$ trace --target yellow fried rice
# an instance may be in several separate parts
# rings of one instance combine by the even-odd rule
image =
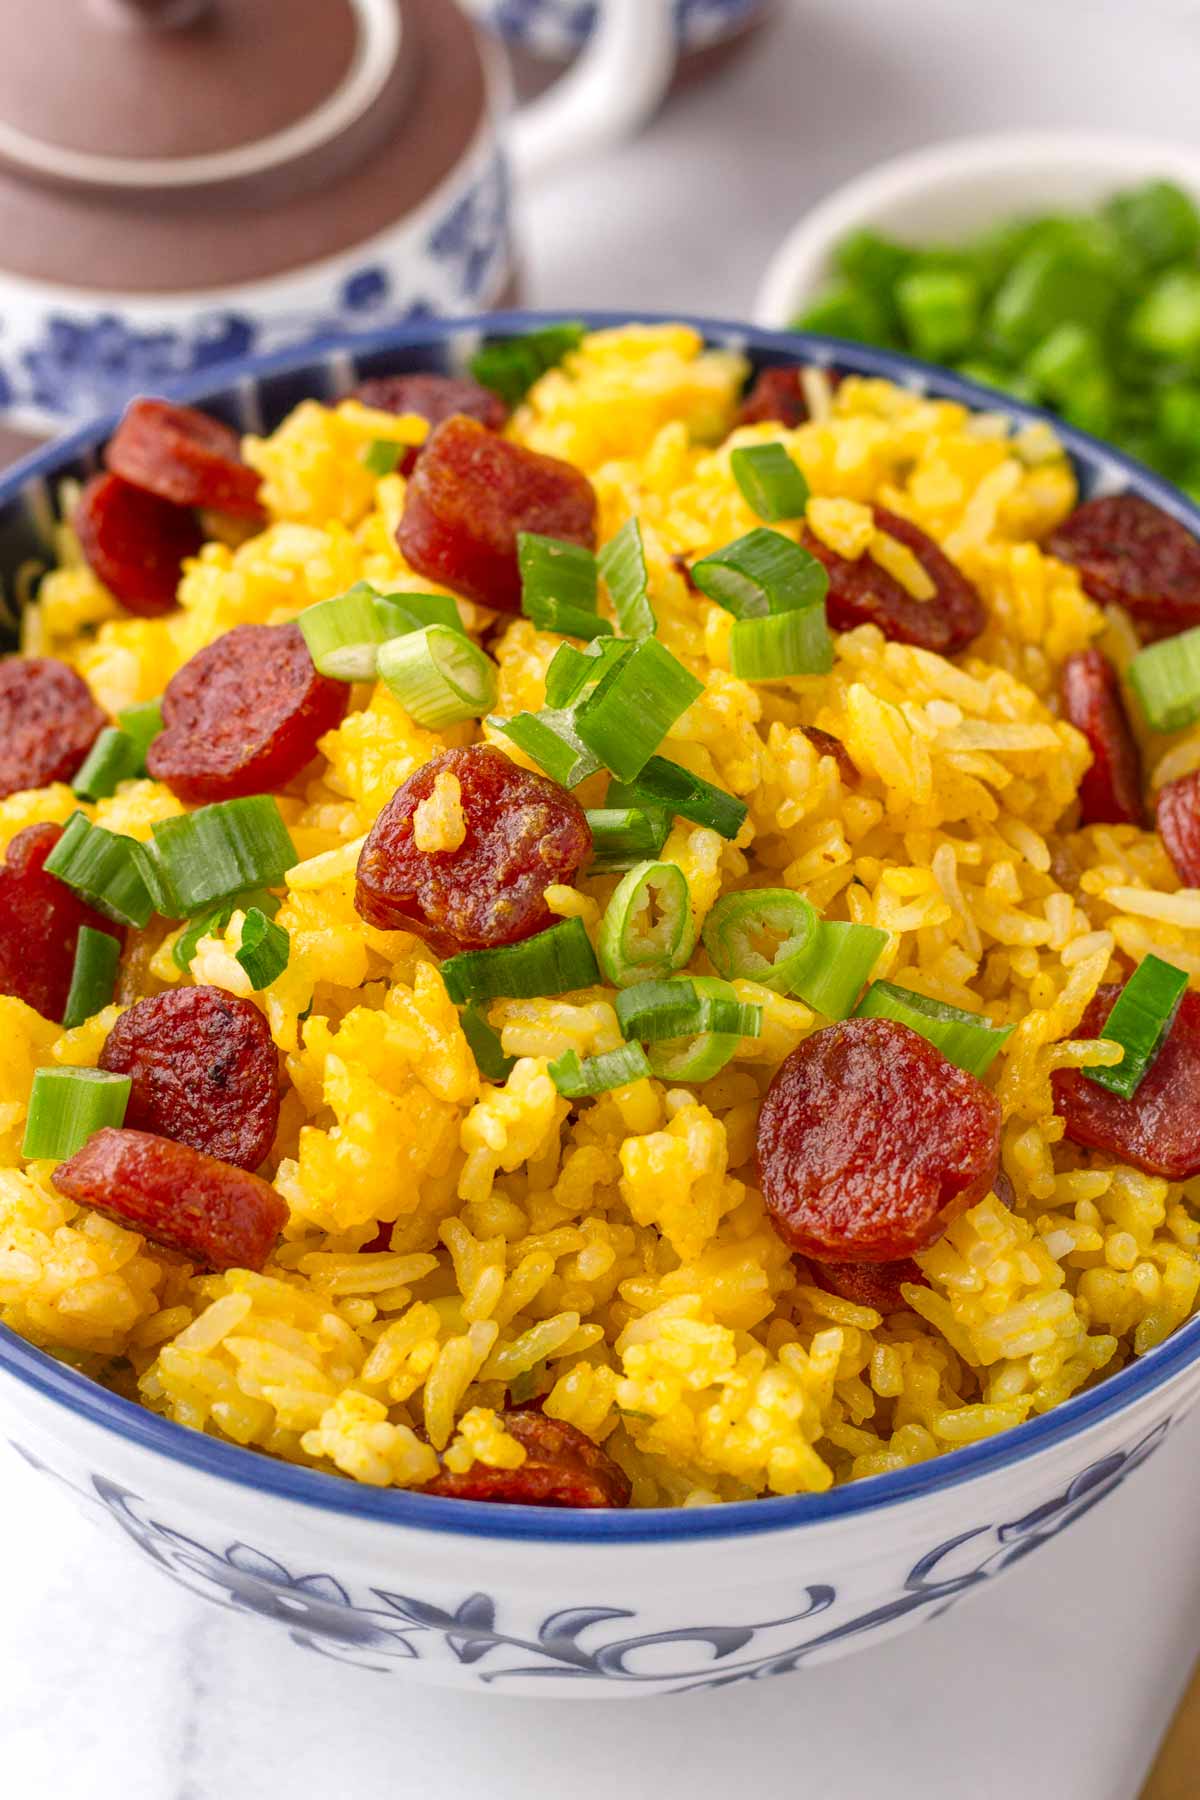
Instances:
[[[1137,647],[1127,620],[1088,599],[1075,573],[1038,547],[1077,500],[1071,467],[1045,426],[1020,431],[878,380],[809,378],[810,423],[731,428],[747,369],[682,325],[596,332],[536,385],[508,427],[516,442],[572,460],[596,487],[601,544],[638,515],[662,640],[706,685],[670,733],[663,753],[749,802],[737,841],[679,819],[662,855],[683,867],[699,920],[730,887],[792,887],[832,918],[872,923],[889,935],[875,973],[1016,1027],[993,1069],[1015,1209],[990,1194],[917,1259],[928,1281],[890,1318],[814,1286],[771,1226],[755,1181],[755,1126],[760,1096],[781,1060],[823,1022],[801,1002],[740,981],[739,996],[764,1007],[764,1032],[708,1083],[676,1089],[646,1078],[572,1110],[547,1072],[566,1049],[593,1056],[620,1043],[612,989],[492,1003],[489,1016],[515,1066],[502,1086],[481,1078],[431,951],[415,936],[369,928],[353,909],[354,869],[363,838],[402,780],[442,749],[484,736],[521,758],[491,727],[419,728],[384,685],[356,687],[347,717],[281,805],[297,850],[279,919],[291,935],[290,965],[256,1001],[264,1010],[286,1074],[280,1129],[267,1169],[291,1216],[266,1272],[207,1274],[65,1198],[18,1152],[35,1068],[95,1064],[118,1007],[65,1034],[18,1000],[0,997],[0,1319],[27,1338],[164,1416],[230,1441],[379,1486],[413,1487],[477,1461],[513,1469],[525,1455],[499,1418],[515,1387],[601,1444],[632,1478],[635,1506],[690,1505],[810,1491],[912,1465],[1017,1425],[1156,1346],[1192,1312],[1200,1285],[1195,1183],[1174,1184],[1072,1149],[1051,1104],[1051,1071],[1113,1061],[1112,1046],[1067,1040],[1099,985],[1151,951],[1200,976],[1200,893],[1182,891],[1157,835],[1128,826],[1075,828],[1086,741],[1055,712],[1064,658],[1097,641],[1122,666]],[[365,577],[383,591],[429,590],[395,548],[405,480],[368,472],[361,453],[376,438],[420,442],[424,421],[311,401],[244,454],[262,475],[269,523],[245,542],[210,542],[186,568],[174,614],[128,618],[83,564],[69,531],[26,619],[25,650],[72,662],[109,712],[155,697],[191,654],[236,624],[281,622]],[[810,530],[842,556],[873,555],[919,599],[921,572],[871,522],[872,501],[922,525],[975,583],[988,609],[988,629],[955,663],[861,627],[838,637],[832,674],[752,686],[730,675],[730,614],[688,589],[677,560],[717,550],[758,523],[729,471],[733,446],[782,441],[808,477]],[[545,669],[560,640],[516,618],[494,640],[501,716],[543,705]],[[85,811],[136,839],[182,807],[166,787],[140,779]],[[190,977],[247,997],[238,915],[197,945]],[[59,784],[0,801],[0,850],[30,823],[66,820],[78,802]],[[184,981],[161,934],[138,947],[122,1000]],[[1199,729],[1144,744],[1153,786],[1200,766]],[[595,930],[616,876],[549,890],[551,910]],[[839,737],[860,774],[852,787],[800,729],[808,724]],[[455,842],[452,794],[421,825]],[[494,616],[462,602],[467,627],[478,634]]]

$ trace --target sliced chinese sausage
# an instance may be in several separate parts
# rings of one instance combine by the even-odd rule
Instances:
[[[1165,785],[1159,792],[1156,809],[1156,823],[1160,836],[1182,884],[1188,887],[1200,887],[1200,771],[1193,772]]]
[[[365,406],[394,415],[417,415],[434,427],[456,414],[475,419],[488,429],[499,433],[507,422],[508,409],[499,396],[471,380],[420,372],[368,379],[355,388],[351,396]],[[398,467],[403,475],[411,474],[424,446],[407,449]]]
[[[758,1127],[758,1158],[763,1192],[775,1229],[793,1251],[825,1263],[887,1263],[913,1255],[936,1241],[951,1222],[991,1190],[999,1164],[1000,1106],[994,1095],[911,1029],[890,1019],[851,1019],[815,1033],[782,1063],[761,1106]]]
[[[935,593],[927,599],[918,599],[868,554],[849,560],[834,553],[806,527],[802,544],[823,563],[830,577],[826,603],[828,620],[835,631],[845,631],[865,623],[875,624],[886,638],[951,656],[959,652],[982,631],[987,618],[977,590],[928,535],[916,525],[879,507],[872,508],[876,527],[910,551],[933,585]]]
[[[120,930],[83,903],[63,882],[44,872],[44,863],[62,836],[62,827],[47,823],[28,827],[11,840],[0,872],[0,993],[15,996],[55,1023],[62,1020],[69,992],[79,931],[85,925],[119,938]]]
[[[593,548],[595,543],[596,497],[588,479],[570,464],[509,442],[474,420],[455,415],[437,427],[425,445],[407,487],[404,512],[397,534],[398,545],[412,569],[472,600],[501,611],[519,612],[521,589],[516,540],[520,531],[538,533]]]
[[[1127,716],[1116,671],[1100,651],[1093,648],[1069,656],[1062,668],[1061,685],[1064,715],[1087,739],[1094,760],[1081,781],[1079,792],[1081,824],[1120,823],[1141,824],[1144,816],[1141,759]]]
[[[518,1469],[500,1469],[476,1462],[462,1475],[446,1471],[425,1487],[424,1492],[445,1497],[496,1503],[593,1509],[626,1507],[629,1503],[632,1485],[622,1469],[578,1428],[535,1411],[511,1410],[500,1415],[504,1428],[526,1450],[526,1461]]]
[[[926,1277],[913,1259],[903,1258],[883,1263],[825,1263],[810,1259],[809,1268],[816,1285],[856,1305],[873,1308],[884,1316],[908,1309],[909,1303],[901,1290],[904,1284],[928,1286]]]
[[[239,625],[197,652],[168,683],[162,702],[163,730],[149,745],[147,770],[190,806],[280,790],[315,757],[319,739],[342,721],[349,700],[349,686],[317,673],[298,625]]]
[[[99,474],[85,485],[72,520],[85,559],[95,575],[127,612],[140,617],[158,617],[174,607],[185,558],[198,554],[204,537],[192,511],[138,488],[114,474]]]
[[[151,1240],[213,1270],[263,1268],[289,1215],[287,1205],[275,1189],[250,1172],[197,1151],[188,1144],[127,1128],[105,1128],[94,1134],[80,1151],[53,1172],[54,1186],[76,1203],[88,1206]]]
[[[1102,604],[1118,603],[1151,635],[1170,635],[1200,622],[1200,543],[1178,520],[1141,496],[1128,493],[1094,499],[1078,507],[1050,536],[1046,546],[1055,557],[1076,567],[1086,593]]]
[[[55,659],[13,656],[0,661],[0,798],[27,789],[41,787],[73,777],[108,720],[81,677],[68,665]]]
[[[383,929],[405,929],[422,935],[439,953],[512,944],[550,926],[554,921],[544,897],[547,886],[572,883],[591,853],[591,834],[585,813],[569,793],[544,775],[521,769],[500,751],[484,744],[445,752],[420,768],[404,782],[377,820],[361,853],[357,873],[356,908],[368,923]],[[458,781],[465,834],[458,849],[425,851],[418,847],[416,813],[443,773]]]
[[[807,421],[809,414],[800,368],[790,365],[770,365],[761,370],[744,397],[737,416],[737,425],[777,422],[790,430]]]
[[[266,516],[258,498],[261,477],[242,460],[238,436],[228,426],[198,410],[146,397],[132,401],[104,453],[107,469],[139,488],[182,507],[214,510],[257,521]]]
[[[100,1053],[99,1066],[108,1072],[131,1076],[132,1087],[124,1122],[131,1128],[182,1141],[206,1154],[247,1169],[257,1169],[269,1152],[279,1119],[279,1062],[264,1015],[250,1002],[208,985],[175,989],[137,1002],[117,1019]]]
[[[1096,1149],[1151,1174],[1182,1181],[1200,1173],[1200,993],[1185,992],[1173,1025],[1135,1093],[1126,1100],[1074,1070],[1057,1070],[1053,1076],[1054,1108],[1064,1118],[1066,1138],[1079,1145]],[[1121,989],[1113,983],[1100,988],[1086,1010],[1074,1037],[1086,1039],[1103,1038],[1105,1024]]]

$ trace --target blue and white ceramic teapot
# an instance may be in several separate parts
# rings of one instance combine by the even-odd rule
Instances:
[[[343,331],[370,331],[412,318],[483,309],[511,296],[516,282],[509,178],[530,179],[632,131],[658,102],[675,66],[674,0],[601,0],[587,53],[555,91],[511,118],[501,59],[452,0],[63,0],[55,9],[2,0],[14,16],[0,68],[0,441],[2,454],[119,405],[132,394],[253,352],[304,345]]]

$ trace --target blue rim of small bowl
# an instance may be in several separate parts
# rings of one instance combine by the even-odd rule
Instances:
[[[1036,1418],[924,1463],[815,1494],[765,1498],[710,1507],[613,1511],[566,1511],[445,1499],[402,1490],[370,1488],[339,1475],[292,1465],[175,1423],[108,1390],[0,1325],[0,1371],[91,1424],[198,1472],[256,1492],[370,1522],[464,1537],[614,1545],[732,1537],[826,1524],[935,1494],[1049,1449],[1137,1405],[1200,1359],[1200,1314],[1144,1356]],[[1018,423],[1049,422],[1080,472],[1092,471],[1096,479],[1080,482],[1087,494],[1134,488],[1200,535],[1200,509],[1170,483],[1099,441],[1032,406],[899,353],[813,334],[772,331],[698,315],[582,310],[570,312],[591,330],[633,324],[681,323],[693,327],[716,347],[744,350],[756,364],[796,361],[881,378],[984,412],[1003,412]],[[246,390],[260,379],[314,369],[314,388],[334,368],[350,384],[359,365],[441,344],[460,361],[479,337],[519,334],[568,315],[519,311],[422,322],[360,337],[332,337],[296,350],[254,357],[155,390],[193,403]],[[112,415],[77,431],[17,464],[0,479],[0,508],[19,500],[25,488],[52,477],[102,444],[117,422]]]

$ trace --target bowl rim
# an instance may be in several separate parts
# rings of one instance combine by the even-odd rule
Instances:
[[[1054,1448],[1136,1406],[1200,1360],[1199,1313],[1142,1357],[1034,1419],[925,1462],[815,1494],[767,1497],[712,1507],[563,1512],[526,1506],[444,1499],[400,1489],[376,1489],[340,1475],[287,1463],[174,1422],[111,1391],[0,1324],[0,1372],[97,1428],[191,1470],[263,1494],[360,1520],[453,1536],[606,1545],[737,1537],[824,1525],[928,1497]],[[900,353],[813,334],[774,331],[724,319],[670,312],[580,309],[571,313],[591,331],[629,324],[682,324],[695,328],[713,346],[750,351],[762,360],[834,365],[955,400],[978,412],[1005,412],[1017,423],[1050,422],[1073,459],[1097,471],[1102,481],[1136,490],[1174,515],[1200,537],[1200,506],[1133,460],[1037,408]],[[332,373],[350,386],[357,361],[444,345],[459,360],[485,335],[512,335],[563,319],[565,311],[522,311],[426,320],[362,336],[336,335],[298,349],[241,359],[181,382],[161,384],[158,390],[178,400],[203,404],[246,391],[258,380],[312,370],[314,388]],[[54,479],[65,465],[96,450],[116,426],[115,413],[54,442],[0,474],[0,508],[19,502],[30,484]]]
[[[796,222],[776,249],[765,270],[754,301],[754,318],[763,329],[781,329],[826,278],[830,251],[850,231],[885,219],[896,204],[951,183],[956,186],[994,173],[1028,171],[1048,165],[1088,166],[1116,181],[1161,174],[1192,185],[1200,196],[1200,149],[1184,142],[1130,133],[1067,128],[1000,131],[937,140],[880,161],[831,190]]]

